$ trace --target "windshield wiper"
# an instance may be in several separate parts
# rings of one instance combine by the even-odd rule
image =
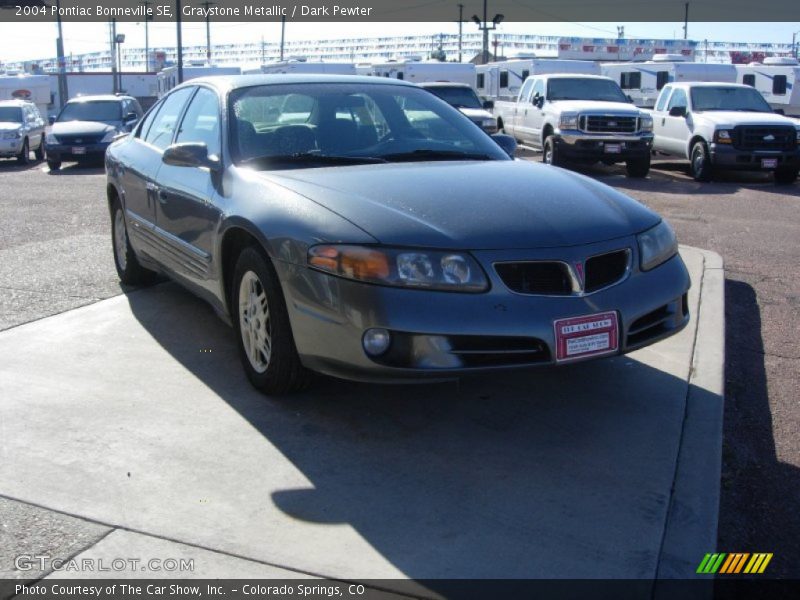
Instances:
[[[391,161],[437,160],[494,160],[488,154],[463,152],[464,151],[425,149],[419,149],[413,151],[381,155],[381,158]]]
[[[313,163],[336,164],[359,164],[384,163],[388,161],[380,157],[365,156],[329,155],[319,154],[308,152],[281,155],[266,155],[249,158],[241,161],[241,164],[246,165],[257,163]]]

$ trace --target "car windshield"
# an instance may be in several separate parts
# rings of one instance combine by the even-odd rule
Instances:
[[[458,108],[481,109],[482,105],[475,91],[470,88],[465,87],[447,86],[439,87],[427,87],[428,90],[436,95],[452,106]]]
[[[22,123],[23,121],[22,109],[18,107],[8,106],[0,106],[0,122]]]
[[[122,119],[121,108],[121,103],[116,101],[80,101],[67,103],[58,117],[57,121],[87,121],[110,122],[119,121]]]
[[[628,103],[628,99],[616,83],[610,80],[602,79],[578,78],[554,78],[549,80],[547,98],[551,101],[574,100],[602,101]]]
[[[413,86],[363,83],[303,83],[262,85],[234,90],[230,97],[230,148],[235,162],[274,168],[295,168],[314,165],[315,161],[321,166],[332,164],[331,158],[342,159],[340,164],[353,164],[362,158],[363,162],[453,160],[509,160],[508,155],[491,139],[456,109],[441,102],[425,90]]]
[[[696,112],[709,111],[735,111],[758,112],[772,112],[770,106],[758,91],[749,87],[707,87],[696,87],[691,90],[692,108]]]

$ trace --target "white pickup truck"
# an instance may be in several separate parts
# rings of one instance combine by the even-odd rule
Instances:
[[[776,183],[790,184],[797,179],[800,168],[800,122],[775,113],[760,93],[748,85],[689,82],[668,84],[662,89],[653,112],[655,134],[654,149],[661,153],[690,159],[690,173],[697,181],[709,181],[716,169],[758,170],[773,171]]]
[[[645,177],[649,171],[652,140],[652,119],[649,113],[632,105],[616,83],[608,77],[573,74],[546,74],[529,77],[523,84],[516,101],[495,101],[494,113],[498,120],[498,128],[524,144],[542,150],[543,162],[556,165],[572,162],[588,164],[599,162],[609,164],[625,162],[629,177]]]

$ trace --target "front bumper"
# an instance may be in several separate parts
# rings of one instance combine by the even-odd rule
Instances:
[[[90,144],[76,144],[72,145],[58,144],[45,144],[45,149],[49,160],[58,161],[76,161],[102,158],[111,142],[98,142]]]
[[[712,164],[723,169],[753,171],[770,171],[779,168],[800,168],[800,148],[789,151],[760,151],[738,150],[730,145],[713,143],[709,147]],[[775,159],[775,167],[764,167],[762,160]]]
[[[17,155],[21,152],[23,141],[22,137],[17,139],[9,140],[0,140],[0,157],[13,157]]]
[[[554,320],[612,311],[617,311],[619,322],[619,353],[626,353],[678,333],[689,321],[687,294],[690,284],[688,271],[678,255],[650,272],[641,272],[634,266],[626,278],[612,287],[584,296],[538,296],[517,294],[508,290],[491,267],[492,262],[519,259],[520,251],[484,251],[472,253],[486,270],[492,287],[487,293],[471,294],[424,291],[365,284],[331,276],[302,266],[274,261],[283,283],[296,345],[304,365],[311,369],[342,378],[378,382],[405,382],[417,380],[445,380],[476,372],[556,364]],[[374,359],[367,356],[361,344],[364,331],[374,327],[386,329],[393,333],[393,341],[404,348],[399,354],[390,348],[385,356]],[[584,258],[603,250],[583,247],[569,250]],[[633,265],[638,265],[638,254],[630,240],[626,243],[633,249]],[[539,251],[525,254],[535,260]],[[453,346],[466,353],[452,354]],[[521,344],[532,351],[520,353]]]
[[[642,158],[649,155],[652,150],[653,134],[647,133],[624,135],[604,135],[590,134],[579,131],[561,130],[556,133],[556,142],[557,150],[562,157],[568,160],[584,160],[610,162],[622,162],[629,159]],[[619,152],[609,152],[606,150],[612,149],[616,150],[615,146],[619,146]]]

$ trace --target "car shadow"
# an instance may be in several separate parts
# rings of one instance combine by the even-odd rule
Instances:
[[[773,431],[773,414],[770,406],[761,317],[756,291],[747,283],[725,279],[726,349],[726,397],[724,419],[723,452],[718,550],[725,552],[770,552],[775,554],[768,568],[769,577],[796,578],[800,573],[796,560],[800,553],[800,512],[796,503],[800,496],[800,468],[781,461],[777,453]],[[785,415],[785,419],[792,420],[792,415]]]
[[[79,162],[64,163],[58,170],[45,169],[47,173],[52,176],[65,176],[76,175],[99,174],[103,174],[105,171],[103,161],[96,161],[88,162],[77,163]]]
[[[40,168],[44,164],[44,161],[32,160],[27,164],[24,165],[19,163],[14,157],[10,159],[0,159],[0,172],[5,173],[12,173],[28,171]]]
[[[312,390],[286,398],[263,397],[250,387],[240,366],[232,331],[220,321],[209,307],[171,283],[126,297],[134,316],[164,350],[229,405],[283,454],[310,482],[309,487],[276,490],[266,499],[294,520],[323,525],[348,524],[399,572],[445,594],[449,584],[427,578],[652,577],[659,557],[658,546],[668,508],[688,388],[685,380],[626,356],[553,369],[474,376],[457,383],[398,386],[360,384],[320,376]]]

